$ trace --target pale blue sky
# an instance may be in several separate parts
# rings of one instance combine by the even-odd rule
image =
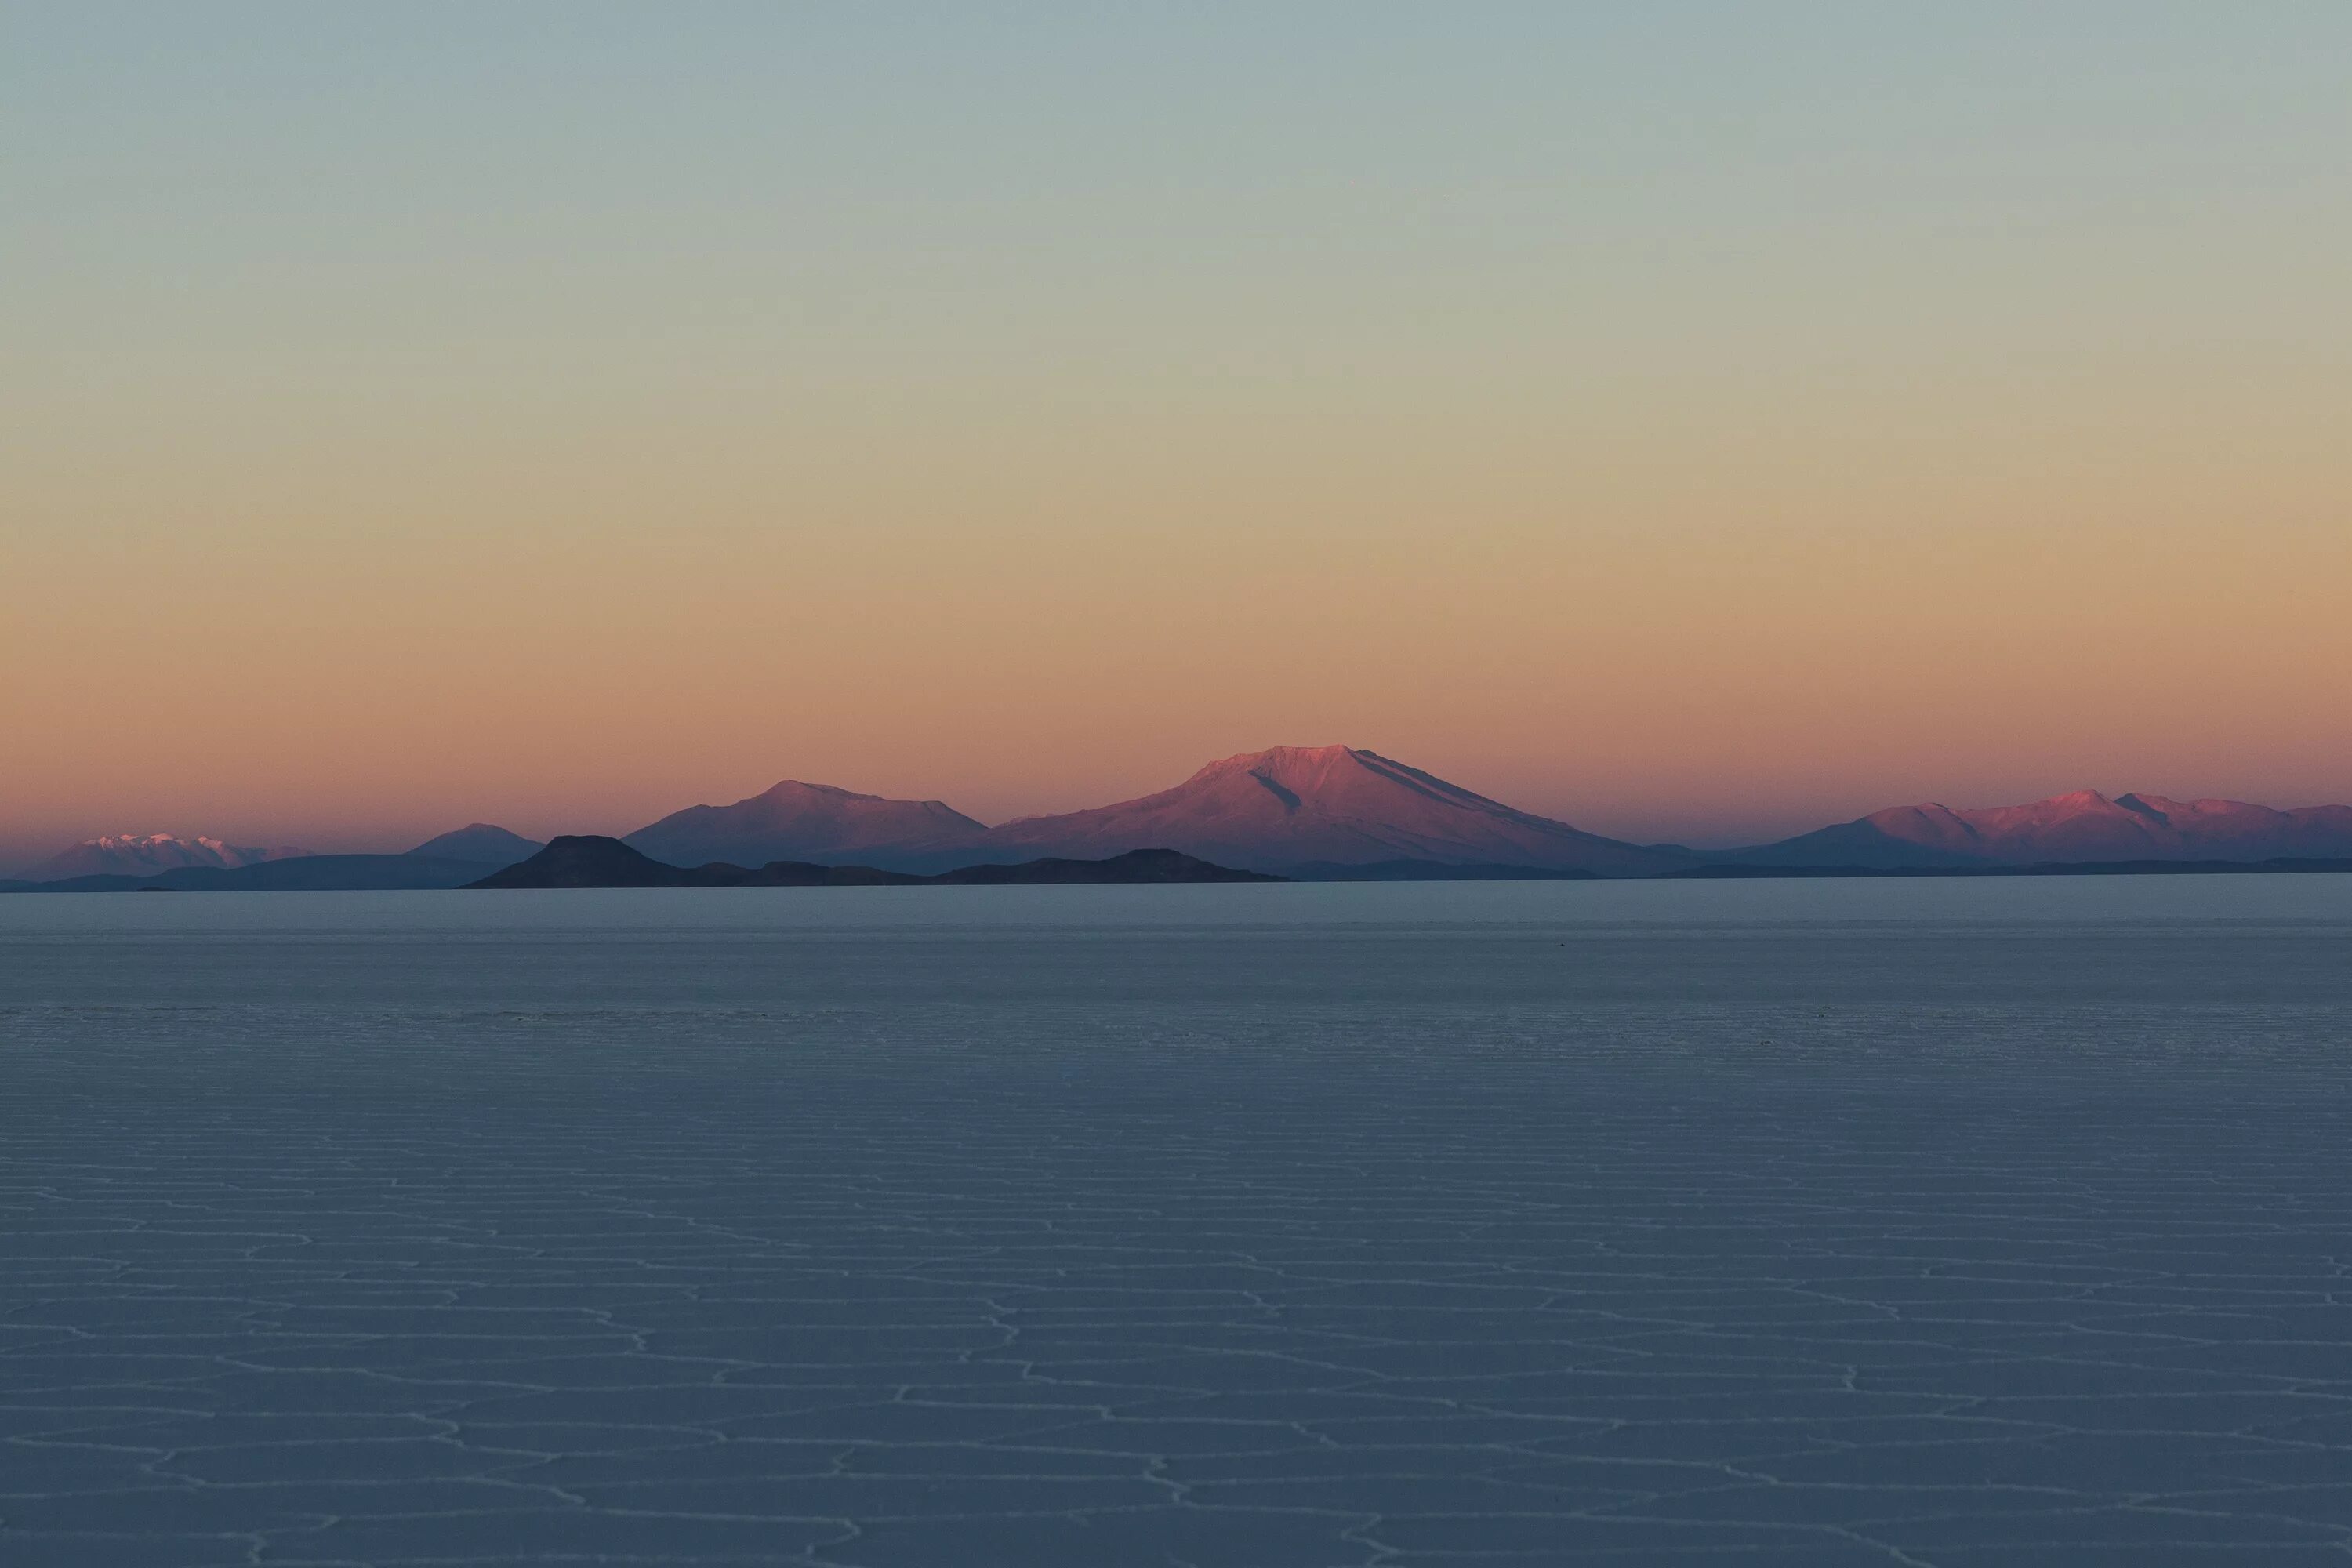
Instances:
[[[20,838],[167,826],[273,833],[333,778],[266,790],[238,781],[313,754],[320,711],[351,714],[331,752],[423,827],[502,811],[556,826],[570,788],[617,819],[796,774],[1009,815],[1169,783],[1204,757],[1276,742],[1364,744],[1606,831],[1696,838],[1797,826],[1930,793],[1967,805],[2085,785],[2294,798],[2352,795],[2352,753],[2275,693],[2352,673],[2341,629],[2314,596],[2342,563],[2352,426],[2352,5],[947,5],[0,4],[0,587],[19,605],[0,658],[36,673],[0,696]],[[131,710],[206,717],[172,787],[133,773]],[[565,726],[593,710],[626,745],[584,763]],[[1921,693],[1959,667],[1968,702],[1916,722]],[[441,731],[471,736],[470,772],[420,762]],[[555,574],[527,617],[499,595]]]

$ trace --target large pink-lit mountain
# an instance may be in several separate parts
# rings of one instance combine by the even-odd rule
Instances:
[[[2086,790],[2019,805],[1959,810],[1937,804],[1895,807],[1731,857],[1754,864],[1869,867],[1882,868],[2144,860],[2257,861],[2278,858],[2352,858],[2352,806],[2329,805],[2284,810],[2220,798],[2184,802],[2133,793],[2112,798]]]
[[[1683,851],[1637,846],[1583,832],[1565,823],[1523,812],[1369,751],[1331,745],[1275,748],[1212,762],[1172,790],[1090,810],[1016,820],[989,831],[982,846],[992,860],[1047,856],[1097,858],[1140,847],[1169,847],[1223,865],[1262,870],[1355,866],[1401,860],[1622,875],[1649,874],[1691,862]]]
[[[188,840],[168,834],[104,836],[79,843],[16,875],[27,880],[39,881],[90,875],[150,875],[184,867],[232,868],[267,861],[307,856],[310,851],[288,847],[268,847],[233,846],[205,836]]]
[[[978,844],[986,828],[938,801],[902,801],[787,780],[757,795],[725,805],[697,805],[673,814],[626,836],[624,841],[646,856],[675,866],[696,867],[718,860],[754,869],[776,859],[836,863],[866,857],[897,865],[913,857]]]

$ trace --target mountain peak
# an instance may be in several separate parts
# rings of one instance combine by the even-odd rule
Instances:
[[[833,785],[788,779],[778,782],[751,799],[772,800],[786,799],[799,795],[814,795],[826,798],[851,800],[877,800],[884,797],[860,794]]]
[[[1277,766],[1322,765],[1355,760],[1364,754],[1360,749],[1343,744],[1333,743],[1309,746],[1279,745],[1250,752],[1239,753],[1226,760],[1227,763]]]
[[[1228,773],[1260,773],[1276,776],[1321,773],[1332,768],[1355,763],[1365,754],[1349,746],[1335,744],[1316,746],[1277,746],[1236,754],[1203,764],[1192,777],[1196,780]]]
[[[2115,802],[2096,790],[2082,789],[2053,796],[2040,804],[2076,810],[2093,809],[2113,805]]]

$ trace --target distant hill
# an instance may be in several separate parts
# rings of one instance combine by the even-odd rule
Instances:
[[[234,846],[205,836],[189,839],[168,834],[104,836],[72,846],[42,862],[16,873],[18,879],[37,883],[69,878],[100,875],[145,876],[184,868],[237,868],[272,860],[307,856],[309,851],[289,847],[268,847]]]
[[[705,805],[686,808],[625,836],[625,842],[650,858],[682,867],[719,861],[751,868],[779,860],[834,862],[879,851],[885,858],[946,852],[979,842],[987,831],[983,825],[936,801],[894,800],[820,784],[784,780],[761,794],[723,806]]]
[[[2113,798],[2088,789],[2020,805],[1960,810],[1935,803],[1884,809],[1868,816],[1769,845],[1713,857],[1721,862],[1761,866],[1831,866],[1884,869],[2112,862],[2215,860],[2252,863],[2273,859],[2352,858],[2352,807],[2331,805],[2282,811],[2248,803],[2214,799],[2183,802],[2133,793]]]
[[[777,861],[754,869],[718,862],[688,868],[655,860],[621,840],[598,836],[564,836],[557,837],[535,857],[469,884],[478,889],[508,889],[1103,884],[1275,881],[1280,879],[1211,865],[1171,850],[1148,849],[1093,861],[1045,858],[1016,865],[980,864],[930,876],[889,871],[877,868]]]
[[[438,836],[404,852],[413,857],[471,862],[499,868],[521,861],[545,847],[541,841],[532,840],[491,824],[477,823]]]

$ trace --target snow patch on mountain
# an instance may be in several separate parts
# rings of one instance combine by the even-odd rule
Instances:
[[[232,868],[267,861],[306,856],[310,852],[292,847],[238,847],[205,835],[187,839],[169,833],[105,835],[76,845],[18,874],[26,879],[38,881],[89,875],[147,875],[184,867]]]

